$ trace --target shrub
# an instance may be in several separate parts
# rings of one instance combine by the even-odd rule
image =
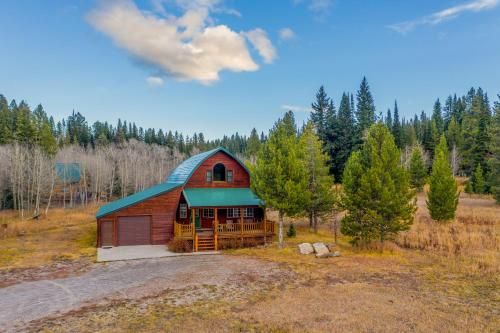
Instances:
[[[173,239],[167,245],[169,250],[173,252],[178,253],[192,252],[192,243],[189,241],[181,239]]]
[[[287,235],[289,238],[296,237],[296,231],[295,227],[293,223],[292,222],[289,226],[289,228],[287,232]]]

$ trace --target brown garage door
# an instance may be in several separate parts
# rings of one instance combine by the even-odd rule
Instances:
[[[113,226],[113,221],[102,221],[100,225],[100,234],[101,246],[113,246],[113,237],[114,233]]]
[[[144,245],[151,244],[150,236],[150,232],[151,216],[133,216],[129,217],[118,217],[118,245],[124,246],[127,245]]]

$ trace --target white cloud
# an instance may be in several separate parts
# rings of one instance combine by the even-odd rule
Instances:
[[[277,52],[273,45],[267,36],[267,34],[263,29],[258,28],[247,32],[246,31],[245,35],[253,46],[255,47],[260,55],[264,60],[265,63],[272,63],[277,56]]]
[[[163,78],[156,76],[150,76],[146,78],[146,81],[148,85],[154,87],[158,86],[162,86],[164,83],[164,82]]]
[[[405,34],[413,30],[417,27],[423,25],[435,25],[447,20],[455,18],[465,12],[478,12],[495,8],[500,2],[500,0],[474,0],[469,2],[454,6],[417,19],[398,23],[388,26],[388,28],[402,34]]]
[[[284,104],[285,105],[281,105],[281,109],[283,109],[287,111],[300,112],[310,112],[313,110],[309,107],[305,107],[296,105],[292,105]]]
[[[285,40],[290,40],[294,38],[295,36],[295,35],[294,31],[290,28],[286,27],[288,28],[283,28],[279,30],[279,35],[280,39]]]
[[[170,4],[173,0],[158,0],[154,2],[155,13],[145,11],[138,8],[132,0],[109,0],[100,2],[99,6],[88,14],[88,20],[93,27],[110,37],[116,45],[124,49],[135,58],[159,71],[163,75],[186,81],[193,80],[206,84],[213,83],[219,79],[219,73],[224,70],[236,72],[255,71],[259,69],[259,65],[255,62],[250,54],[245,37],[254,45],[266,63],[271,62],[276,56],[276,51],[263,29],[257,29],[247,32],[236,32],[226,25],[214,25],[210,13],[216,9],[221,0],[175,0],[175,4],[183,11],[182,15],[176,16],[169,13],[165,8],[165,4]]]

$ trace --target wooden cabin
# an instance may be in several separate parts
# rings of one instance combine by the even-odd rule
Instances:
[[[250,174],[245,165],[224,148],[220,147],[191,157],[179,165],[170,175],[165,182],[129,196],[109,203],[101,207],[97,214],[98,240],[97,247],[156,244],[165,244],[175,238],[191,242],[194,251],[216,250],[232,243],[247,244],[263,244],[274,234],[274,224],[267,221],[262,201],[250,190]]]

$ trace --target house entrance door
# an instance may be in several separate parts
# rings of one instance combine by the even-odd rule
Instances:
[[[200,211],[199,209],[195,209],[195,227],[196,229],[200,229],[201,227]]]

